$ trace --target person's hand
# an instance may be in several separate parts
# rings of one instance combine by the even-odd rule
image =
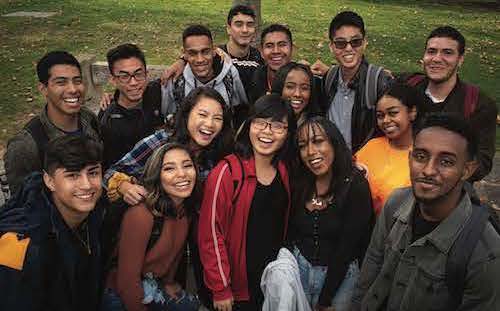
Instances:
[[[161,84],[164,85],[171,79],[176,79],[180,76],[182,75],[185,65],[185,64],[184,60],[180,59],[179,59],[167,68],[165,69],[160,78]]]
[[[300,64],[302,64],[307,66],[311,66],[310,62],[306,61],[308,60],[303,59],[297,62]]]
[[[216,301],[214,300],[213,306],[216,311],[232,311],[232,307],[234,302],[232,297],[224,300]]]
[[[130,205],[136,205],[143,201],[147,193],[146,189],[142,186],[141,185],[133,184],[127,181],[123,181],[119,186],[117,190],[123,196],[123,200]]]
[[[329,68],[329,67],[320,60],[318,59],[314,64],[310,66],[311,70],[314,75],[323,76],[328,72]]]
[[[173,283],[166,283],[164,287],[167,294],[171,297],[175,299],[179,299],[180,298],[176,295],[182,291],[182,288],[179,283],[175,282],[171,282]]]
[[[111,103],[111,102],[113,98],[113,94],[104,92],[100,100],[99,105],[101,110],[104,111],[106,110]]]

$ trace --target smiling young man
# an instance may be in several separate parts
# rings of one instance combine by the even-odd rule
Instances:
[[[236,5],[230,9],[227,18],[226,30],[229,38],[227,43],[219,46],[223,51],[229,54],[234,65],[238,70],[240,78],[244,86],[250,83],[254,72],[259,66],[264,64],[263,60],[258,49],[257,49],[251,45],[255,39],[256,29],[256,17],[255,13],[250,7],[243,5]]]
[[[138,141],[154,133],[155,129],[163,125],[163,119],[160,112],[161,100],[161,86],[159,80],[155,80],[148,83],[146,63],[144,53],[134,44],[122,44],[108,51],[107,56],[108,65],[111,75],[110,82],[116,89],[110,105],[104,111],[100,111],[98,117],[101,127],[104,149],[104,167],[107,168],[120,159],[124,155],[131,150]]]
[[[181,104],[184,97],[197,87],[203,86],[212,88],[218,92],[224,99],[226,104],[231,110],[233,114],[233,121],[241,119],[247,116],[240,116],[239,112],[241,108],[247,106],[247,97],[236,68],[232,65],[231,61],[224,61],[214,50],[212,35],[209,29],[201,25],[191,25],[186,28],[182,34],[183,48],[183,55],[184,59],[187,63],[181,76],[176,81],[168,80],[167,85],[162,88],[162,114],[166,115],[175,113]]]
[[[340,130],[347,144],[354,154],[359,149],[374,135],[376,130],[375,109],[376,102],[382,95],[391,77],[383,68],[369,64],[364,55],[367,44],[364,21],[356,12],[345,11],[336,15],[332,20],[329,27],[330,49],[338,64],[330,68],[323,80],[322,97],[323,109],[328,117]]]
[[[64,51],[53,51],[42,57],[37,65],[37,72],[39,81],[38,88],[45,99],[46,103],[40,114],[29,121],[25,126],[22,131],[9,140],[4,158],[7,177],[11,192],[16,192],[25,177],[34,171],[42,171],[43,156],[47,142],[51,139],[64,135],[77,135],[86,134],[99,141],[99,132],[97,119],[91,111],[82,107],[84,100],[85,88],[83,83],[80,65],[74,56]]]
[[[0,301],[0,310],[15,310],[24,311],[47,310],[61,311],[70,310],[97,310],[99,305],[101,274],[101,259],[99,241],[103,212],[102,207],[95,207],[101,195],[102,162],[102,147],[98,142],[86,136],[64,135],[51,140],[47,145],[43,172],[33,172],[20,186],[20,190],[6,204],[0,211],[0,290],[2,294]]]
[[[477,168],[476,156],[478,149],[477,139],[473,131],[463,118],[445,114],[432,114],[422,121],[414,132],[414,143],[409,159],[411,187],[395,190],[385,205],[377,220],[370,244],[365,256],[357,291],[353,299],[353,310],[500,310],[500,288],[494,285],[500,278],[500,236],[488,217],[489,213],[486,208],[478,205],[469,195],[463,186]]]
[[[272,82],[278,69],[291,62],[292,58],[293,46],[292,34],[289,28],[280,24],[273,24],[263,29],[261,35],[260,52],[265,64],[257,69],[252,77],[252,81],[248,90],[250,103],[253,104],[258,98],[271,92]]]
[[[458,76],[458,72],[464,61],[465,45],[465,39],[459,31],[449,26],[444,26],[434,29],[428,36],[423,57],[423,68],[425,75],[417,74],[402,77],[411,85],[417,88],[419,95],[419,115],[423,116],[428,113],[441,111],[457,113],[465,117],[480,138],[478,158],[479,167],[469,181],[473,182],[481,179],[491,171],[493,158],[495,153],[495,147],[497,107],[493,100],[480,91],[478,87],[461,81]]]

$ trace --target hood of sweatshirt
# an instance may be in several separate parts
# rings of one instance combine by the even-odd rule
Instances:
[[[223,80],[226,75],[230,72],[232,65],[231,58],[227,54],[223,54],[222,58],[219,54],[215,54],[213,61],[213,66],[215,77],[207,82],[205,84],[197,79],[192,71],[191,67],[189,65],[185,66],[183,73],[186,83],[186,87],[189,89],[193,89],[197,87],[203,86],[207,86],[212,88],[216,88],[216,86],[223,84]]]

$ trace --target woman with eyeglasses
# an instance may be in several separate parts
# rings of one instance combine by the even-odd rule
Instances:
[[[275,258],[283,242],[286,233],[290,203],[289,176],[285,162],[290,158],[296,124],[291,107],[280,95],[273,94],[263,96],[256,101],[250,116],[245,122],[236,139],[235,153],[228,156],[215,167],[206,181],[200,216],[198,240],[201,260],[203,265],[206,285],[213,294],[214,308],[219,311],[242,310],[259,310],[264,300],[260,288],[260,279],[265,266]]]
[[[369,186],[362,173],[353,166],[350,152],[340,132],[333,123],[322,117],[313,117],[304,121],[297,130],[297,141],[301,162],[292,184],[292,212],[288,240],[291,245],[299,266],[301,283],[310,305],[316,310],[325,310],[331,306],[338,311],[348,310],[353,292],[359,276],[359,267],[369,242],[374,214],[371,205]]]
[[[118,246],[114,254],[113,265],[107,277],[106,288],[102,302],[102,310],[119,311],[164,310],[197,311],[200,303],[196,297],[185,292],[175,278],[188,235],[190,225],[199,199],[196,166],[188,148],[176,143],[167,143],[156,150],[147,161],[141,181],[148,194],[144,201],[127,209],[122,221]]]
[[[317,94],[313,91],[313,75],[309,66],[294,62],[288,64],[281,67],[277,72],[273,81],[271,93],[280,95],[284,98],[287,99],[294,112],[294,114],[298,125],[306,118],[312,115],[319,114],[319,108],[316,101]]]

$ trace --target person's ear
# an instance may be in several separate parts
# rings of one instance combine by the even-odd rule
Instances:
[[[479,166],[479,164],[475,159],[473,160],[472,160],[465,162],[464,168],[461,179],[464,181],[468,180],[475,172]]]
[[[56,191],[55,190],[55,187],[54,178],[49,174],[45,171],[43,171],[43,179],[44,183],[48,189],[52,192]]]
[[[413,106],[409,111],[409,118],[411,122],[415,121],[417,114],[417,110],[416,106]]]
[[[47,89],[47,85],[43,84],[45,83],[39,82],[37,86],[38,89],[43,96],[46,97],[48,92]]]

